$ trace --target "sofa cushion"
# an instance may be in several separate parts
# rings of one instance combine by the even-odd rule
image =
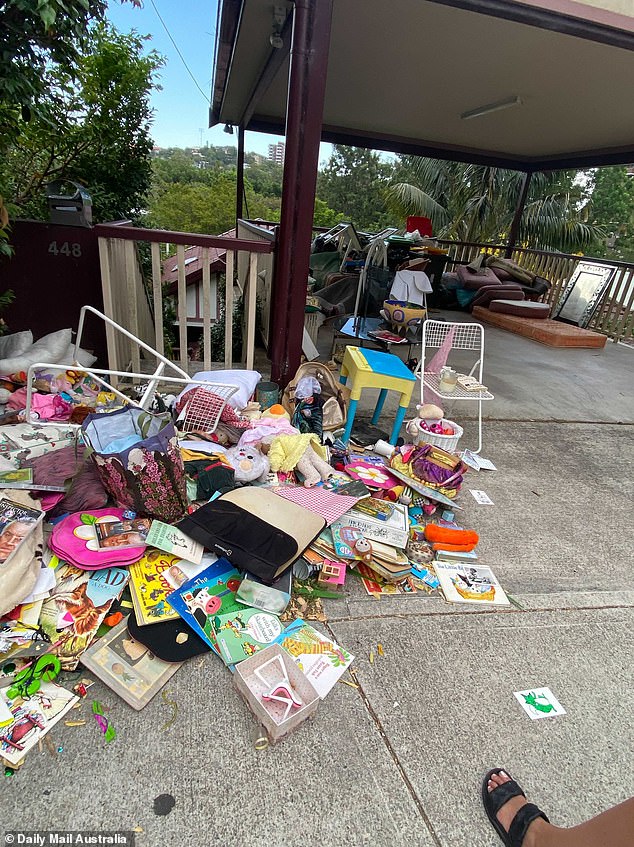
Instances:
[[[489,311],[498,313],[518,316],[536,319],[546,319],[549,317],[551,308],[548,304],[528,301],[517,302],[509,298],[497,300],[497,299],[492,300],[489,305]]]
[[[506,283],[493,286],[487,286],[478,290],[477,295],[470,304],[470,310],[475,306],[480,306],[487,307],[492,300],[501,299],[506,299],[520,301],[524,300],[524,294],[520,286],[515,283]]]
[[[485,267],[479,268],[476,272],[465,266],[459,266],[456,272],[463,286],[469,289],[478,289],[486,285],[494,285],[500,283],[492,269]]]

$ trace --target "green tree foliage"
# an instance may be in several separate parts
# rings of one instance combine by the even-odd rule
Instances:
[[[0,150],[15,140],[19,132],[18,121],[20,115],[27,119],[33,111],[38,111],[42,97],[50,96],[48,90],[47,71],[52,66],[71,76],[77,64],[84,40],[91,20],[101,19],[106,7],[104,0],[4,0],[0,5],[0,32],[2,36],[0,54]]]
[[[233,227],[235,223],[236,183],[236,149],[231,147],[186,149],[173,148],[160,151],[153,161],[153,176],[151,197],[145,221],[147,225],[158,228],[188,231],[216,235]],[[276,222],[280,219],[283,167],[252,152],[245,155],[245,194],[244,217]],[[343,217],[328,207],[324,201],[317,200],[315,206],[315,226],[331,226]],[[228,150],[233,155],[229,162]]]
[[[148,99],[163,60],[153,51],[144,56],[144,41],[136,33],[120,34],[110,25],[103,23],[91,27],[78,57],[74,80],[68,71],[58,66],[49,68],[45,76],[51,94],[29,121],[18,121],[19,138],[10,146],[0,167],[0,185],[20,215],[46,219],[45,185],[52,180],[72,180],[86,185],[93,199],[93,218],[96,222],[137,216],[144,205],[151,179],[151,111]]]
[[[590,247],[593,256],[630,262],[634,261],[634,176],[628,175],[628,169],[623,165],[598,169],[590,174],[588,188],[590,193],[591,221],[604,229],[607,237],[602,239],[597,238]]]
[[[402,157],[399,170],[385,193],[391,210],[404,222],[406,215],[423,215],[431,218],[435,235],[445,238],[484,243],[503,243],[507,237],[521,190],[523,174],[513,171],[419,157]],[[583,202],[581,189],[575,182],[576,172],[537,173],[533,175],[520,227],[519,243],[534,248],[576,251],[590,244],[600,230],[588,220],[588,206]]]
[[[382,161],[379,154],[366,149],[335,145],[330,159],[318,176],[317,195],[330,208],[341,214],[343,219],[352,221],[361,230],[378,230],[389,224],[390,219],[383,196],[383,190],[393,170],[392,165]]]

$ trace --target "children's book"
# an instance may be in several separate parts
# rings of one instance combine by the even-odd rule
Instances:
[[[106,549],[115,547],[119,549],[137,547],[147,544],[147,539],[152,521],[147,518],[136,518],[111,521],[97,522],[93,525],[96,535],[99,548]]]
[[[197,564],[201,562],[204,550],[203,546],[186,535],[174,526],[155,520],[152,524],[147,537],[147,544],[163,551],[177,556],[187,561]]]
[[[166,601],[167,595],[172,593],[175,586],[168,581],[166,574],[171,570],[182,573],[179,566],[182,560],[178,557],[155,549],[148,549],[142,558],[129,566],[130,576],[130,591],[137,623],[141,626],[178,618],[178,614]]]
[[[282,634],[275,639],[280,646],[289,653],[314,686],[321,699],[327,695],[355,658],[335,642],[323,635],[309,624],[298,618],[290,624]]]
[[[282,633],[283,627],[276,615],[253,608],[241,606],[239,610],[225,614],[218,614],[212,617],[213,626],[221,657],[227,665],[236,664],[258,652],[276,640]]]
[[[341,521],[338,521],[330,525],[330,530],[332,534],[332,541],[336,555],[335,558],[358,559],[358,554],[352,549],[355,542],[363,538],[361,531],[356,529]]]
[[[34,530],[37,524],[41,522],[44,516],[44,511],[27,507],[3,497],[0,501],[0,566],[7,563],[15,552],[19,549],[23,542]]]
[[[81,657],[81,663],[132,707],[137,710],[142,709],[180,668],[182,663],[169,663],[155,657],[148,648],[131,637],[127,629],[127,617],[105,635],[94,643]]]
[[[485,566],[459,562],[454,563],[437,559],[433,566],[446,599],[450,602],[461,603],[476,603],[482,605],[510,605],[508,598],[491,569]]]
[[[41,627],[55,647],[54,651],[60,659],[63,670],[74,670],[81,655],[93,640],[103,620],[116,598],[120,596],[129,579],[128,569],[116,567],[106,568],[91,572],[84,571],[62,561],[55,571],[57,583],[50,596],[43,604],[40,619]]]
[[[235,596],[242,579],[241,574],[225,559],[221,558],[200,573],[184,583],[166,597],[167,601],[174,611],[178,613],[188,625],[207,642],[218,655],[219,651],[212,621],[214,616],[239,610],[245,608],[235,600]]]
[[[13,717],[12,723],[0,727],[0,755],[10,766],[18,765],[27,752],[34,747],[43,736],[71,709],[78,697],[57,684],[50,682],[42,682],[39,690],[26,699],[19,697],[12,700],[7,697],[6,690],[0,691],[0,698],[8,707]]]

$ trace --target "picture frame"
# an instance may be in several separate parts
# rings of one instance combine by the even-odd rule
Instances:
[[[554,311],[553,318],[583,328],[588,325],[606,290],[611,283],[615,273],[616,268],[598,263],[580,262],[566,286]]]

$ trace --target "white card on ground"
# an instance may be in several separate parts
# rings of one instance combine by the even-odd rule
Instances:
[[[496,471],[497,469],[491,460],[486,459],[467,449],[465,449],[460,455],[462,461],[470,467],[477,471],[479,471],[483,469]]]
[[[536,688],[514,693],[514,695],[525,711],[529,716],[533,720],[549,717],[554,717],[567,714],[566,712],[550,689],[546,687]]]
[[[478,490],[473,490],[469,489],[472,495],[478,504],[483,505],[494,505],[494,504],[490,497],[484,491]]]
[[[479,456],[478,458],[480,469],[496,471],[497,469],[491,460],[487,459],[483,457]]]

